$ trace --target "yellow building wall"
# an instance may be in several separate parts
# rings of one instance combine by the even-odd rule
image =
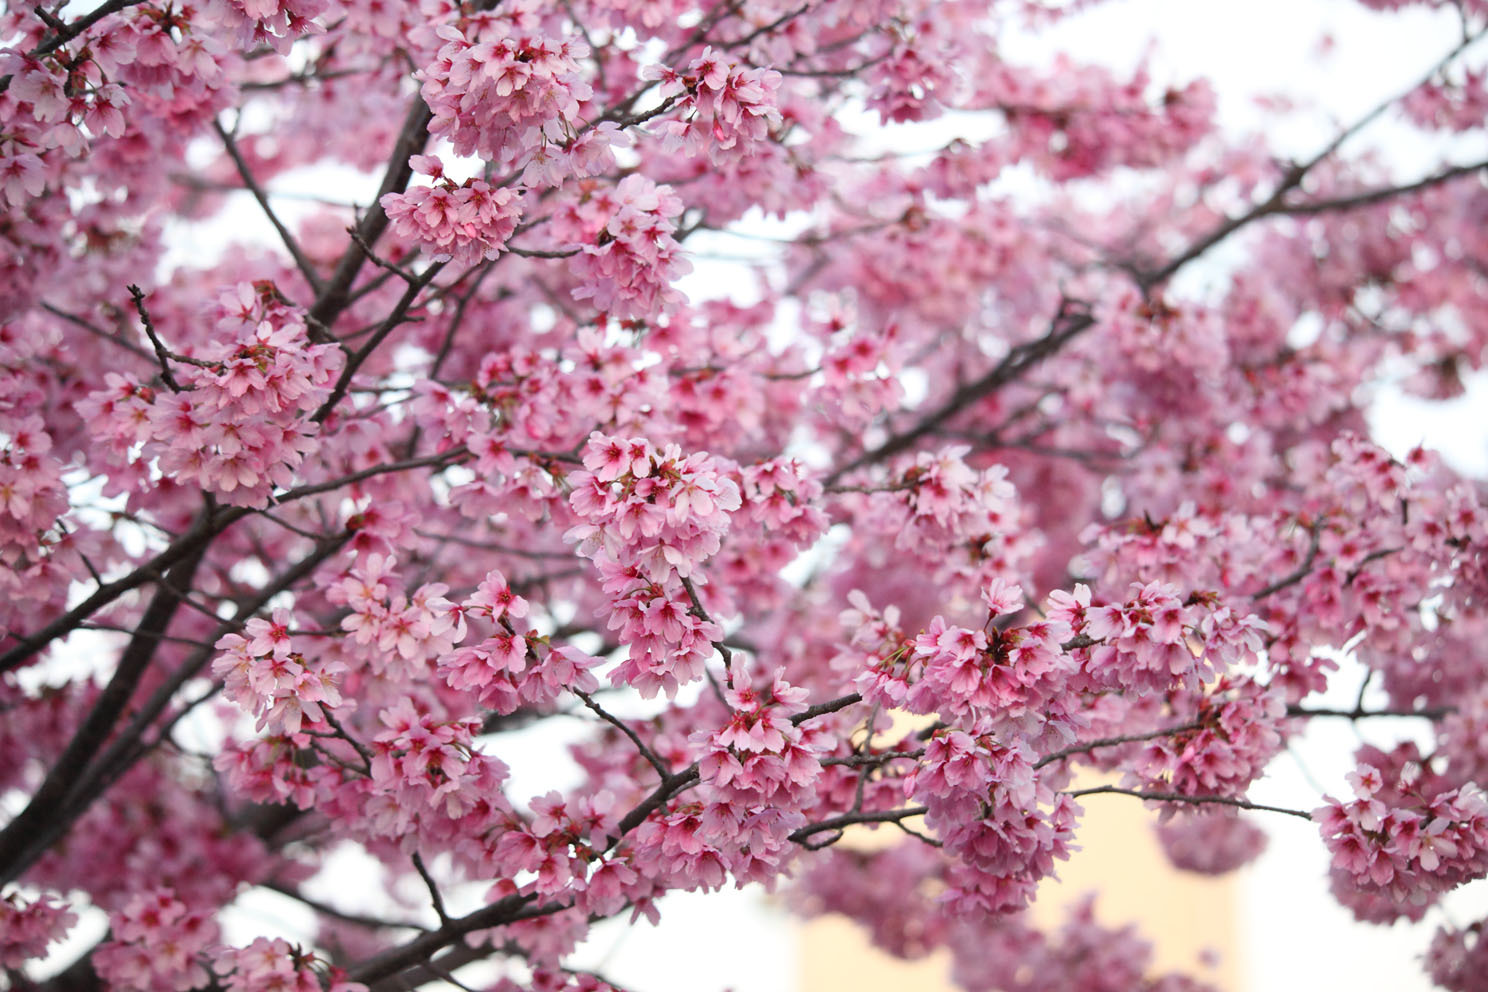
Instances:
[[[1132,923],[1154,946],[1154,974],[1179,970],[1212,983],[1223,992],[1238,992],[1245,987],[1239,955],[1236,914],[1237,887],[1231,879],[1214,879],[1174,870],[1164,856],[1151,828],[1156,816],[1135,799],[1118,795],[1093,795],[1080,800],[1086,812],[1076,836],[1082,847],[1058,868],[1059,880],[1045,880],[1033,909],[1034,920],[1043,927],[1057,927],[1065,918],[1065,908],[1088,892],[1097,891],[1096,918],[1107,927]],[[800,989],[804,992],[950,992],[949,957],[943,952],[917,962],[902,962],[870,946],[861,930],[841,917],[824,917],[804,923],[799,932]],[[898,832],[882,831],[876,834],[850,831],[841,843],[867,846],[899,840]],[[1101,779],[1091,778],[1080,785],[1098,784]]]

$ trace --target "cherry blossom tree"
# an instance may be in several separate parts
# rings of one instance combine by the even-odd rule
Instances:
[[[1088,903],[1047,933],[1024,910],[1076,844],[1087,804],[1146,803],[1175,866],[1223,874],[1258,855],[1261,817],[1304,819],[1337,898],[1363,922],[1435,927],[1424,969],[1445,989],[1488,990],[1486,924],[1435,915],[1441,896],[1488,873],[1488,518],[1484,488],[1424,449],[1394,458],[1368,436],[1370,387],[1388,377],[1425,398],[1451,397],[1488,358],[1488,162],[1453,153],[1484,137],[1486,0],[1360,0],[1374,10],[1440,6],[1460,19],[1461,43],[1424,61],[1418,81],[1292,160],[1216,124],[1216,94],[1206,81],[1023,58],[1014,42],[1094,3],[1010,0],[106,0],[97,6],[18,0],[0,25],[0,816],[0,984],[54,990],[395,990],[444,981],[497,990],[610,990],[572,954],[601,920],[657,921],[667,892],[780,886],[801,913],[843,913],[905,958],[945,949],[967,990],[1204,989],[1194,977],[1153,974],[1147,939],[1100,925]],[[1294,810],[1247,798],[1271,761],[1314,720],[1400,728],[1358,752],[1347,789]],[[574,786],[531,796],[510,785],[525,731],[547,721],[568,727]],[[318,923],[298,938],[231,941],[222,914],[256,888],[305,903]],[[1354,139],[1388,117],[1447,148],[1436,168],[1404,176]],[[351,848],[382,864],[382,877],[333,905],[306,892],[336,851]],[[277,238],[183,258],[183,232],[223,230],[251,202]],[[753,251],[729,286],[686,274],[728,244]],[[84,913],[107,914],[106,936],[79,955],[57,949]],[[289,214],[276,186],[321,176],[314,208]],[[1368,676],[1352,709],[1316,701],[1355,668]],[[346,170],[380,178],[375,196],[347,196]],[[416,904],[385,896],[408,881]]]

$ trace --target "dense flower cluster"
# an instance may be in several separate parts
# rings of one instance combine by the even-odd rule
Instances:
[[[771,127],[780,124],[781,116],[775,103],[781,75],[773,70],[743,67],[707,47],[682,71],[659,66],[654,75],[662,81],[658,95],[678,112],[676,117],[663,120],[656,129],[664,136],[668,150],[685,149],[693,153],[704,153],[716,165],[729,155],[748,154],[768,136]]]
[[[355,646],[366,650],[358,655],[373,672],[382,672],[394,666],[417,666],[451,650],[453,644],[465,636],[464,613],[443,596],[449,588],[441,583],[430,583],[408,592],[395,571],[396,557],[373,552],[358,559],[341,580],[327,590],[328,601],[347,609],[339,624]]]
[[[498,257],[516,227],[521,214],[516,192],[506,188],[494,188],[482,179],[469,179],[458,185],[445,176],[442,164],[436,156],[414,156],[412,162],[415,170],[433,178],[435,185],[413,187],[405,193],[388,193],[380,201],[397,235],[424,248],[433,260],[454,262],[465,267]]]
[[[597,310],[621,318],[642,316],[681,302],[682,296],[672,283],[692,269],[674,236],[676,218],[682,213],[683,203],[668,186],[658,185],[640,174],[631,174],[614,187],[592,191],[554,218],[553,234],[564,243],[579,250],[572,260],[572,270],[578,284],[573,292],[576,299],[587,300]]]
[[[1385,896],[1397,906],[1422,905],[1465,882],[1488,875],[1488,803],[1479,787],[1469,786],[1428,795],[1417,783],[1401,780],[1387,782],[1378,768],[1364,764],[1348,776],[1356,798],[1346,803],[1333,799],[1313,813],[1332,856],[1334,869],[1349,874],[1358,888]]]
[[[214,963],[217,970],[226,976],[224,987],[230,992],[367,992],[367,986],[346,979],[344,970],[333,966],[279,938],[272,939],[259,937],[243,948],[225,948],[214,954]]]
[[[391,837],[408,837],[411,846],[416,834],[448,828],[497,793],[508,769],[501,761],[475,750],[472,740],[480,728],[472,721],[443,721],[433,714],[419,711],[413,702],[405,699],[378,714],[383,729],[371,742],[369,820],[374,831]]]
[[[579,117],[579,106],[593,95],[579,64],[590,52],[580,37],[550,37],[540,29],[541,0],[520,0],[500,5],[499,9],[440,26],[436,32],[442,44],[433,60],[419,72],[422,96],[434,115],[431,133],[448,137],[459,155],[478,155],[508,170],[549,143],[566,143]]]
[[[12,576],[17,575],[24,569],[25,559],[38,549],[37,534],[49,529],[67,507],[67,497],[61,478],[62,466],[49,453],[53,443],[39,417],[29,416],[10,422],[0,422],[0,520],[0,562],[5,563]]]
[[[316,449],[317,424],[309,417],[328,396],[344,358],[340,348],[308,343],[304,315],[282,298],[272,284],[239,284],[220,295],[213,308],[214,340],[175,368],[182,386],[169,392],[109,372],[106,389],[90,395],[84,409],[98,441],[123,456],[156,457],[158,471],[179,483],[194,483],[236,505],[260,506],[268,502],[275,488],[287,486],[304,459]]]
[[[582,523],[565,537],[579,543],[581,553],[595,561],[635,567],[653,583],[665,583],[671,576],[687,580],[701,563],[718,551],[732,513],[742,505],[738,484],[719,461],[701,451],[684,456],[675,444],[659,450],[642,438],[621,438],[595,433],[587,441],[583,455],[585,470],[568,476],[573,492],[569,502]]]
[[[223,680],[223,691],[228,698],[258,715],[258,728],[291,734],[299,733],[304,719],[316,724],[323,720],[322,706],[333,708],[342,703],[338,688],[340,665],[331,661],[313,661],[294,649],[290,631],[291,615],[289,610],[276,610],[269,621],[257,618],[248,621],[243,634],[227,634],[214,645],[221,652],[213,662],[213,673]]]
[[[29,960],[46,956],[48,945],[63,939],[78,919],[54,893],[44,893],[33,899],[27,899],[15,892],[0,898],[0,965],[8,969],[18,969]]]
[[[1079,806],[1067,796],[1058,796],[1036,776],[1027,749],[1011,748],[958,731],[940,731],[927,742],[922,762],[905,780],[906,793],[926,806],[926,824],[936,832],[946,848],[963,861],[963,869],[953,874],[951,899],[968,910],[996,913],[1020,908],[1031,899],[1036,881],[1054,871],[1054,861],[1068,857]]]
[[[1147,741],[1130,767],[1130,775],[1138,788],[1202,796],[1241,796],[1282,748],[1283,738],[1278,728],[1285,715],[1285,703],[1276,691],[1248,680],[1224,677],[1206,691],[1191,709],[1197,715],[1192,726]]]
[[[1060,695],[1076,667],[1061,643],[1070,638],[1070,626],[1057,619],[1035,620],[1017,626],[1004,619],[1023,611],[1025,602],[1021,588],[996,579],[982,592],[988,615],[981,630],[948,625],[943,617],[935,616],[925,630],[908,643],[885,628],[875,636],[876,625],[865,622],[872,611],[859,592],[854,610],[842,614],[843,623],[855,631],[854,642],[873,649],[871,665],[857,676],[856,685],[865,698],[878,704],[915,713],[938,713],[959,725],[1017,733],[1030,739],[1069,740],[1076,720],[1061,704]]]
[[[790,685],[777,671],[768,692],[760,693],[747,685],[747,672],[740,666],[731,676],[732,687],[725,692],[725,699],[733,712],[727,725],[713,733],[697,735],[700,742],[699,773],[719,802],[745,807],[794,806],[810,796],[812,786],[822,769],[818,758],[806,744],[806,734],[788,718],[805,710],[807,691]]]
[[[99,974],[116,988],[138,989],[142,992],[182,992],[204,986],[210,977],[204,963],[206,952],[217,942],[218,928],[207,912],[189,907],[170,890],[162,888],[133,895],[110,919],[112,939],[98,950],[93,960]]]

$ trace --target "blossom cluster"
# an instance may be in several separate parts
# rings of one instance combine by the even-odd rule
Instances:
[[[12,892],[0,898],[0,968],[18,969],[29,960],[45,956],[47,947],[51,944],[62,940],[78,918],[56,894],[45,892],[32,899],[26,899],[18,893]]]
[[[266,45],[283,54],[288,52],[296,39],[306,34],[324,32],[324,26],[314,20],[325,14],[332,5],[330,0],[219,0],[212,5],[213,13],[223,18],[227,25],[236,31],[238,45],[247,51],[259,45]]]
[[[725,700],[733,712],[727,724],[714,732],[696,734],[700,748],[699,763],[700,776],[719,801],[742,806],[762,807],[772,803],[787,808],[801,803],[822,770],[819,758],[804,743],[806,734],[789,718],[805,710],[807,692],[786,682],[781,672],[776,671],[768,691],[760,692],[749,686],[743,665],[731,674],[731,687],[725,691]]]
[[[531,877],[519,890],[548,896],[577,889],[580,901],[597,912],[613,912],[646,886],[622,854],[610,859],[598,855],[607,848],[606,838],[613,835],[617,819],[613,793],[606,792],[569,800],[554,790],[531,800],[529,818],[508,817],[508,828],[493,837],[484,856],[484,864],[492,875],[510,877],[529,872]],[[513,888],[508,883],[498,883],[496,890],[503,894]]]
[[[770,531],[785,536],[796,548],[808,547],[827,527],[826,515],[817,505],[824,488],[798,459],[775,458],[741,468],[740,484],[743,511]]]
[[[1109,72],[1091,67],[1076,67],[1064,59],[1048,76],[1004,61],[978,82],[978,98],[1001,109],[1016,137],[1017,149],[1057,181],[1086,177],[1120,166],[1149,167],[1170,158],[1206,135],[1212,129],[1216,96],[1207,81],[1195,81],[1182,88],[1169,88],[1153,94],[1145,69],[1118,85]]]
[[[673,190],[636,173],[627,176],[615,186],[591,190],[568,209],[554,216],[550,230],[558,241],[577,252],[568,264],[575,280],[574,299],[589,300],[596,310],[620,318],[640,317],[681,302],[683,295],[671,284],[692,269],[674,235],[676,219],[685,207]]]
[[[99,974],[115,988],[137,989],[141,992],[180,992],[205,986],[210,977],[204,962],[205,954],[217,943],[218,927],[208,912],[188,906],[171,889],[160,888],[135,894],[118,910],[110,914],[112,939],[95,951],[93,963]]]
[[[474,693],[480,704],[499,714],[509,714],[525,706],[549,705],[567,691],[591,692],[599,685],[590,670],[598,660],[569,645],[550,645],[547,640],[522,629],[529,610],[526,600],[515,593],[500,570],[487,573],[472,595],[459,604],[462,640],[465,620],[490,623],[490,635],[446,652],[437,659],[437,671],[451,688]]]
[[[1286,714],[1285,702],[1276,691],[1250,680],[1227,677],[1220,678],[1197,702],[1193,726],[1149,740],[1129,766],[1129,775],[1138,788],[1200,796],[1240,796],[1282,749],[1283,739],[1279,727]]]
[[[213,308],[214,340],[181,363],[169,357],[181,388],[167,392],[114,373],[106,375],[107,388],[91,394],[83,408],[98,441],[125,455],[142,446],[144,456],[155,456],[159,472],[179,482],[194,483],[235,505],[263,506],[276,488],[288,485],[298,467],[316,447],[317,423],[308,416],[328,397],[345,356],[334,344],[309,344],[304,313],[287,303],[271,283],[240,283],[220,294]]]
[[[492,186],[483,179],[473,178],[458,184],[444,175],[443,166],[437,156],[415,155],[411,160],[415,170],[434,179],[433,186],[415,186],[402,193],[386,193],[379,202],[386,212],[395,234],[425,250],[433,261],[452,261],[462,267],[497,258],[515,229],[521,214],[517,193],[509,188]]]
[[[431,133],[448,138],[460,156],[477,154],[501,168],[510,169],[546,144],[567,142],[579,117],[580,105],[593,95],[580,66],[589,53],[588,46],[578,37],[553,38],[534,28],[542,6],[540,0],[519,0],[501,5],[498,11],[439,26],[436,33],[442,44],[433,60],[420,71],[421,92],[434,117]]]
[[[1194,811],[1173,816],[1157,828],[1157,837],[1169,862],[1179,869],[1206,875],[1222,875],[1252,862],[1264,852],[1267,842],[1267,834],[1261,827],[1231,810]]]
[[[375,674],[400,666],[415,670],[434,658],[446,654],[466,634],[462,611],[443,595],[450,590],[444,583],[428,583],[408,592],[396,572],[396,559],[392,554],[373,553],[360,558],[327,592],[329,601],[348,610],[339,625],[354,645],[363,650],[356,655]]]
[[[480,723],[474,720],[448,720],[421,708],[406,697],[378,714],[382,729],[370,742],[370,788],[365,815],[372,831],[383,836],[405,838],[407,846],[415,851],[420,840],[435,839],[448,845],[461,827],[458,821],[475,811],[483,813],[475,819],[482,822],[494,806],[500,806],[500,787],[507,774],[506,764],[481,752],[473,745]]]
[[[981,630],[952,625],[938,615],[901,650],[876,651],[855,682],[867,700],[916,713],[938,713],[958,726],[990,728],[1035,740],[1047,735],[1068,740],[1074,720],[1060,700],[1063,689],[1076,667],[1062,645],[1070,636],[1069,626],[1060,620],[1036,619],[1020,625],[997,620],[1024,611],[1025,597],[1020,587],[996,578],[982,593],[988,616]],[[845,622],[857,623],[867,603],[860,603],[858,609],[844,614]]]
[[[1067,609],[1084,613],[1083,623],[1069,625],[1075,632],[1101,642],[1090,649],[1081,673],[1094,685],[1118,687],[1141,693],[1163,693],[1175,687],[1197,692],[1205,675],[1215,670],[1213,659],[1198,653],[1189,645],[1188,630],[1197,618],[1191,606],[1187,606],[1175,586],[1156,582],[1131,586],[1129,598],[1123,602],[1087,608],[1088,602],[1072,602]]]
[[[333,660],[308,658],[294,647],[291,631],[292,616],[289,610],[277,609],[270,620],[249,619],[242,634],[227,633],[214,645],[219,652],[212,665],[213,673],[223,680],[223,695],[258,716],[257,729],[292,734],[298,733],[307,717],[312,724],[324,721],[323,707],[335,709],[342,701],[338,686],[343,665]]]
[[[730,515],[741,507],[740,487],[724,462],[702,451],[686,455],[674,444],[658,449],[643,438],[622,438],[597,433],[591,434],[582,453],[585,470],[568,476],[573,491],[569,503],[582,522],[566,535],[586,557],[634,567],[653,583],[665,583],[670,577],[689,579],[702,562],[717,552],[729,525]]]
[[[905,779],[906,794],[926,806],[925,822],[959,860],[952,873],[952,901],[968,910],[999,913],[1022,908],[1031,898],[1038,880],[1054,871],[1054,862],[1068,857],[1079,807],[1069,796],[1057,795],[1036,776],[1027,747],[1010,746],[958,730],[941,730],[928,740],[921,763]]]
[[[1434,937],[1426,952],[1425,962],[1428,973],[1437,985],[1452,992],[1484,992],[1488,987],[1488,939],[1484,938],[1483,925],[1478,923],[1462,929],[1443,927]]]
[[[1407,780],[1387,781],[1378,767],[1362,765],[1347,776],[1357,798],[1345,803],[1331,798],[1312,814],[1333,857],[1334,871],[1346,874],[1359,890],[1384,896],[1398,907],[1422,906],[1435,900],[1441,893],[1488,874],[1488,802],[1479,788],[1471,785],[1427,795]]]
[[[600,571],[608,577],[606,585],[617,592],[609,605],[608,629],[616,631],[617,640],[627,648],[627,656],[609,675],[613,683],[632,685],[646,698],[654,697],[659,690],[674,699],[679,688],[702,678],[714,644],[723,639],[723,628],[695,612],[684,588],[676,581],[658,583],[647,578],[634,567],[625,568],[601,562]]]
[[[333,966],[315,954],[301,949],[280,938],[257,937],[244,948],[220,948],[214,955],[215,968],[225,976],[223,987],[229,992],[367,992],[367,986],[348,980],[343,969]]]
[[[703,153],[716,165],[730,155],[748,154],[768,136],[770,128],[779,124],[781,116],[776,104],[776,93],[782,77],[775,70],[743,67],[707,46],[683,71],[657,66],[651,73],[662,82],[658,95],[676,114],[669,114],[656,126],[669,150],[685,149],[694,154]]]
[[[21,568],[26,557],[35,553],[38,547],[38,534],[52,527],[68,505],[66,492],[61,479],[61,465],[50,452],[53,444],[40,417],[32,415],[18,418],[0,420],[0,560],[10,568]]]

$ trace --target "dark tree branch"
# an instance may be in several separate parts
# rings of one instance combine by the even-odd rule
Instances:
[[[412,175],[409,159],[423,149],[433,115],[419,94],[412,99],[402,128],[391,152],[382,182],[369,208],[357,226],[356,233],[329,280],[325,283],[309,313],[312,330],[319,328],[329,329],[349,303],[349,293],[366,257],[361,245],[374,246],[386,229],[389,220],[380,202],[385,194],[403,191]]]
[[[278,218],[269,201],[267,194],[254,177],[252,171],[237,145],[234,136],[229,132],[214,117],[212,126],[233,162],[245,186],[252,194],[301,273],[314,293],[318,295],[323,292],[323,283],[310,261],[304,254],[291,233]]]
[[[338,550],[353,536],[350,532],[325,540],[310,553],[241,603],[233,619],[220,624],[208,640],[208,646],[198,650],[158,687],[95,760],[73,769],[66,783],[64,802],[56,808],[46,822],[36,827],[21,858],[21,871],[66,834],[72,824],[154,745],[143,739],[148,727],[163,713],[181,687],[202,670],[215,652],[215,642],[227,634],[237,631],[275,596],[292,587]],[[154,744],[166,738],[175,722],[193,707],[188,705],[157,732]],[[142,619],[136,639],[151,635]],[[194,707],[208,697],[204,696],[192,703]],[[53,770],[64,767],[61,758]],[[169,592],[164,586],[156,597]]]
[[[205,552],[205,542],[172,566],[169,584],[160,585],[139,622],[138,631],[124,651],[109,682],[25,808],[0,833],[0,883],[14,880],[40,852],[35,844],[59,818],[58,814],[71,788],[112,731],[159,646],[159,635],[164,634],[182,601],[179,589],[189,587]]]
[[[1199,728],[1201,724],[1194,722],[1139,734],[1123,735],[1097,739],[1079,743],[1068,748],[1045,755],[1033,764],[1035,771],[1055,761],[1094,750],[1129,743],[1151,740]]]
[[[411,854],[411,861],[428,890],[433,907],[442,925],[448,927],[451,923],[451,919],[446,910],[442,896],[435,881],[429,872],[420,854],[416,851]]]
[[[1330,157],[1348,140],[1381,116],[1391,107],[1424,84],[1454,60],[1463,51],[1485,35],[1481,31],[1465,38],[1440,60],[1420,79],[1405,90],[1382,101],[1338,134],[1323,148],[1306,161],[1292,165],[1266,200],[1218,225],[1155,271],[1137,273],[1137,282],[1144,291],[1161,284],[1182,268],[1239,230],[1266,217],[1294,213],[1314,213],[1377,202],[1399,194],[1383,189],[1362,194],[1361,202],[1349,202],[1355,197],[1344,197],[1337,208],[1324,207],[1322,200],[1313,204],[1288,205],[1286,199],[1318,165]],[[1483,168],[1482,163],[1458,173],[1453,170],[1417,184],[1395,188],[1405,193]]]
[[[1315,717],[1332,717],[1353,720],[1372,718],[1418,718],[1436,721],[1454,712],[1456,708],[1448,706],[1429,707],[1421,709],[1396,709],[1366,710],[1358,706],[1351,710],[1308,707],[1294,704],[1287,707],[1287,716],[1308,718]]]
[[[1239,798],[1216,796],[1192,796],[1178,793],[1144,792],[1107,785],[1067,791],[1062,794],[1075,798],[1099,794],[1114,794],[1130,796],[1144,800],[1193,804],[1220,804],[1248,810],[1276,812],[1310,820],[1312,815],[1304,811],[1255,803]]]
[[[643,757],[658,773],[663,781],[671,777],[671,771],[663,760],[649,747],[644,743],[632,728],[600,706],[588,693],[575,689],[574,693],[586,706],[603,720],[616,728],[629,739]]]
[[[103,4],[74,21],[59,28],[49,19],[43,18],[55,32],[53,36],[44,40],[27,54],[28,58],[38,59],[46,56],[74,39],[100,20],[109,15],[139,4],[146,0],[107,0]],[[12,74],[0,75],[0,94],[5,94],[12,80]]]
[[[132,284],[127,287],[144,330],[153,348],[161,370],[162,381],[173,392],[181,392],[181,387],[174,377],[170,364],[170,353],[158,335],[145,303],[145,295],[138,285]]]
[[[423,290],[444,267],[444,262],[430,264],[409,285],[393,309],[357,351],[351,355],[331,392],[310,418],[312,422],[321,423],[326,418],[345,395],[355,374],[387,336],[404,322],[407,314]]]
[[[820,716],[837,711],[862,701],[862,695],[855,692],[810,706],[804,711],[790,718],[793,725],[799,725]]]
[[[1064,298],[1047,334],[1035,340],[1014,346],[998,364],[978,378],[959,387],[948,400],[905,432],[893,435],[877,447],[860,455],[832,471],[823,481],[825,485],[832,485],[855,470],[884,460],[912,448],[916,443],[977,402],[1022,376],[1028,369],[1054,354],[1095,324],[1095,319],[1083,302]]]
[[[828,844],[813,845],[808,843],[809,838],[819,833],[830,832],[836,835],[826,843],[830,844],[840,837],[843,827],[858,824],[897,822],[906,819],[924,815],[927,811],[925,807],[908,807],[896,810],[862,811],[848,813],[826,819],[800,828],[789,835],[788,840],[814,849]]]

